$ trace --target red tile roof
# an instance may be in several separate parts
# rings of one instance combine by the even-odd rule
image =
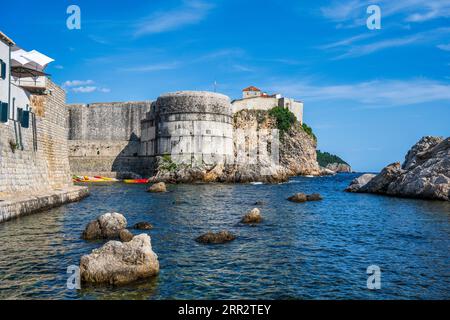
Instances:
[[[252,91],[256,91],[260,92],[261,90],[253,86],[250,86],[242,90],[244,92]]]

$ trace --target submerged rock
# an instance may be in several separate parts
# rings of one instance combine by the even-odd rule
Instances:
[[[98,284],[102,283],[116,285],[126,284],[138,280],[156,275],[159,271],[159,264],[157,255],[153,252],[150,238],[147,234],[142,234],[134,237],[130,242],[123,243],[118,241],[110,241],[102,247],[98,249],[94,249],[91,254],[82,256],[80,264],[80,274],[82,282]]]
[[[95,220],[90,222],[86,227],[82,234],[82,238],[86,240],[105,239],[113,239],[119,237],[119,232],[127,227],[127,220],[122,214],[118,213],[107,213],[100,216]]]
[[[147,222],[140,222],[136,223],[133,227],[134,229],[141,230],[148,230],[153,229],[153,225]]]
[[[166,184],[163,182],[158,182],[151,186],[148,190],[148,192],[155,193],[162,193],[167,192]]]
[[[197,242],[205,244],[220,244],[228,242],[236,239],[236,236],[228,231],[221,231],[216,233],[210,232],[204,234],[197,238],[196,239]]]
[[[298,193],[288,198],[289,201],[298,203],[302,203],[308,201],[319,201],[323,199],[321,195],[317,193],[311,194],[312,195],[307,195],[303,193]]]
[[[359,190],[365,185],[372,179],[377,175],[374,174],[363,174],[357,178],[353,179],[349,186],[345,189],[345,191],[350,192],[356,192]]]
[[[323,200],[322,196],[320,194],[316,193],[309,195],[307,195],[307,201],[318,201]]]
[[[132,240],[134,236],[129,230],[125,229],[124,229],[119,232],[119,239],[123,242],[128,242]]]
[[[443,200],[450,201],[450,138],[424,137],[409,150],[402,165],[398,163],[391,164],[386,167],[377,175],[360,188],[352,188],[359,192],[363,192],[385,194],[393,196]]]
[[[249,224],[252,223],[259,223],[262,221],[262,217],[258,208],[254,208],[243,217],[241,221],[243,223]]]
[[[306,202],[307,200],[307,195],[303,193],[298,193],[288,198],[289,201],[299,203]]]

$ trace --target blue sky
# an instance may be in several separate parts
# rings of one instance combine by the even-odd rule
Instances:
[[[242,88],[252,84],[270,92],[276,92],[305,102],[305,122],[312,126],[319,139],[319,148],[340,155],[358,171],[377,171],[389,163],[403,160],[405,153],[423,135],[450,136],[450,0],[344,1],[298,1],[276,0],[266,1],[208,0],[96,1],[41,1],[3,3],[0,29],[26,50],[36,49],[57,60],[47,69],[54,81],[66,88],[69,102],[153,100],[161,93],[178,90],[213,90],[214,81],[218,82],[218,91],[235,98],[240,97]],[[367,7],[371,4],[379,4],[382,16],[382,30],[370,30],[366,27]],[[81,7],[81,30],[68,30],[66,26],[66,9],[71,3]]]

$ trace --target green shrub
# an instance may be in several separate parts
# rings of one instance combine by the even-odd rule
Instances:
[[[173,162],[170,155],[168,154],[162,156],[162,160],[159,166],[161,168],[159,169],[165,170],[171,172],[176,170],[177,168],[177,167],[176,163]]]
[[[313,132],[312,128],[310,127],[305,123],[303,123],[302,127],[303,131],[304,131],[314,139],[314,141],[317,141],[317,138]]]
[[[282,135],[289,130],[292,125],[296,123],[296,121],[297,121],[295,116],[292,112],[285,108],[281,107],[275,107],[270,110],[269,111],[269,115],[275,118],[277,122],[277,127],[280,132],[281,136]]]

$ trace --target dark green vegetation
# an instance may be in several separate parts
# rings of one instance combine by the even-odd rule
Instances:
[[[336,155],[331,154],[327,152],[322,152],[319,150],[317,150],[317,159],[320,166],[325,167],[329,164],[333,163],[337,163],[344,164],[348,165],[348,163],[346,162],[338,156]]]
[[[302,128],[304,131],[314,139],[314,141],[317,141],[317,138],[313,132],[312,128],[310,127],[305,123],[303,123]]]
[[[288,131],[292,125],[296,123],[296,118],[294,114],[287,109],[280,107],[275,107],[270,110],[269,111],[269,115],[275,118],[277,122],[277,127],[280,132],[281,136],[282,135]]]

